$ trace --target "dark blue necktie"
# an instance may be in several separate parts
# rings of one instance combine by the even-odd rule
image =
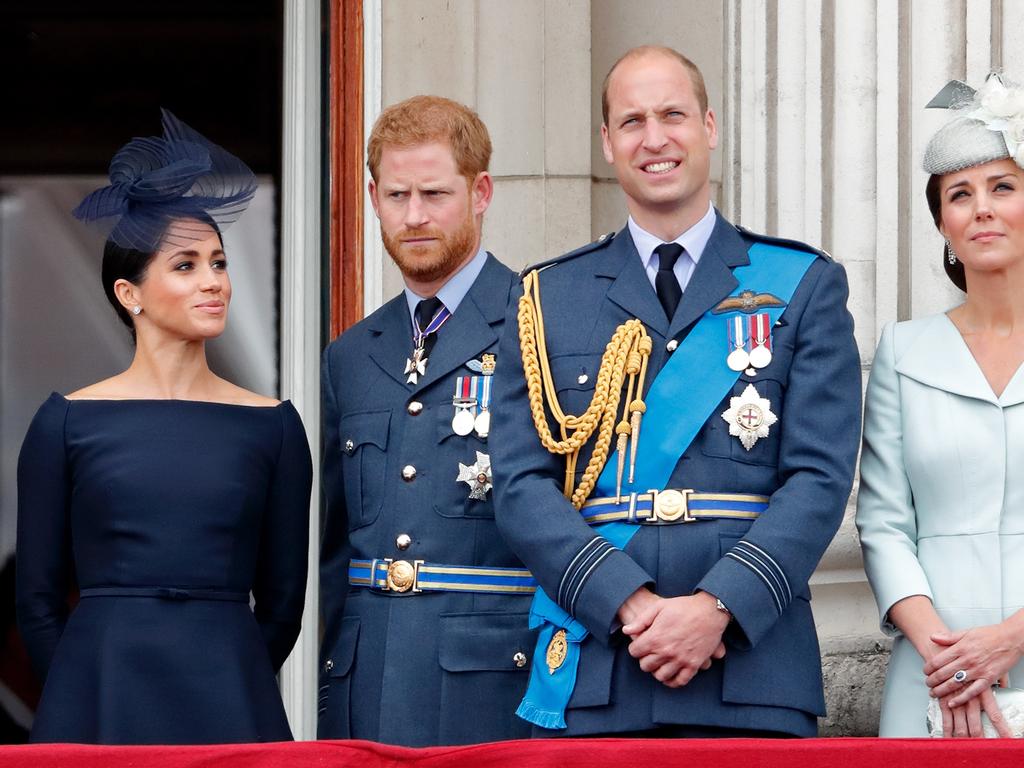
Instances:
[[[684,248],[677,243],[663,243],[654,250],[659,256],[659,266],[655,280],[656,294],[669,320],[673,317],[682,295],[682,290],[673,271],[674,266],[680,255],[684,252]]]
[[[416,323],[421,331],[426,330],[434,317],[441,309],[444,305],[436,296],[421,300],[417,305],[415,311]],[[424,351],[424,357],[428,357],[436,341],[437,330],[425,336],[423,341]]]

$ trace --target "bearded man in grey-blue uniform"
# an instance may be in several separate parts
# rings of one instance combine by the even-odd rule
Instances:
[[[497,533],[494,516],[488,437],[491,418],[491,381],[505,361],[495,353],[515,275],[481,247],[481,225],[494,188],[488,169],[491,145],[487,130],[474,111],[446,99],[422,95],[385,109],[375,124],[368,144],[369,189],[385,246],[401,271],[406,290],[327,347],[322,363],[325,517],[321,554],[321,602],[325,627],[320,664],[319,737],[367,739],[412,747],[517,738],[529,732],[513,712],[525,686],[533,636],[525,624],[533,581]]]
[[[541,734],[576,735],[734,736],[813,735],[824,707],[819,650],[810,605],[809,578],[842,519],[851,486],[860,429],[860,371],[844,270],[828,256],[803,244],[755,235],[726,221],[710,202],[709,159],[719,135],[700,72],[692,62],[669,48],[645,47],[628,52],[614,65],[605,82],[602,136],[605,158],[614,165],[630,214],[624,230],[525,273],[522,301],[511,309],[499,355],[505,364],[495,387],[495,406],[504,416],[491,437],[499,528],[542,586],[531,607],[531,625],[541,628],[528,691],[518,710]]]

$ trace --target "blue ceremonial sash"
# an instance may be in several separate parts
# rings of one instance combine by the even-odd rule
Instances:
[[[674,352],[653,381],[645,399],[646,408],[637,453],[635,479],[623,493],[666,489],[676,465],[720,402],[740,376],[726,365],[725,323],[740,310],[721,314],[705,313]],[[575,685],[581,644],[589,632],[538,588],[531,604],[530,628],[540,627],[528,688],[515,714],[545,729],[566,729],[564,714]],[[793,294],[817,254],[757,242],[748,249],[750,264],[732,270],[739,284],[730,296],[737,296],[745,290],[771,294],[781,300],[783,306],[757,307],[757,313],[767,313],[773,326],[785,310]],[[629,523],[615,522],[594,526],[594,531],[619,549],[624,549],[640,526]],[[564,662],[551,672],[545,662],[547,647],[558,628],[565,629],[568,648]],[[613,496],[616,491],[617,462],[613,453],[607,461],[594,489],[595,496]],[[700,376],[687,375],[699,369]]]

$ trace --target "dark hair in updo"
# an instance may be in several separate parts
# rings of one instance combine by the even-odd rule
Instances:
[[[148,253],[131,248],[123,247],[108,239],[104,248],[101,272],[101,278],[105,294],[120,319],[130,330],[134,339],[135,334],[132,316],[115,295],[114,285],[117,280],[122,279],[137,285],[144,280],[146,272],[156,253]]]
[[[133,317],[118,299],[114,290],[116,280],[123,279],[138,286],[145,278],[146,273],[157,252],[147,252],[121,246],[109,238],[104,248],[101,270],[101,279],[105,295],[117,314],[118,318],[128,327],[134,341],[135,333]],[[190,217],[210,226],[223,243],[223,238],[217,223],[206,214],[197,214]]]
[[[929,177],[926,187],[926,199],[936,227],[941,225],[941,176],[934,174]],[[967,292],[965,271],[962,261],[958,258],[953,265],[949,263],[949,248],[947,244],[943,246],[942,263],[945,271],[950,280],[962,291]]]

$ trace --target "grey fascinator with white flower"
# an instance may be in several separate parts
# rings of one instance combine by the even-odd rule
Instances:
[[[954,111],[954,117],[934,134],[926,147],[923,160],[923,169],[929,174],[940,175],[997,160],[1009,158],[1024,169],[1024,89],[1006,81],[998,74],[992,73],[977,91],[965,83],[954,80],[947,84],[925,107],[950,109]]]

